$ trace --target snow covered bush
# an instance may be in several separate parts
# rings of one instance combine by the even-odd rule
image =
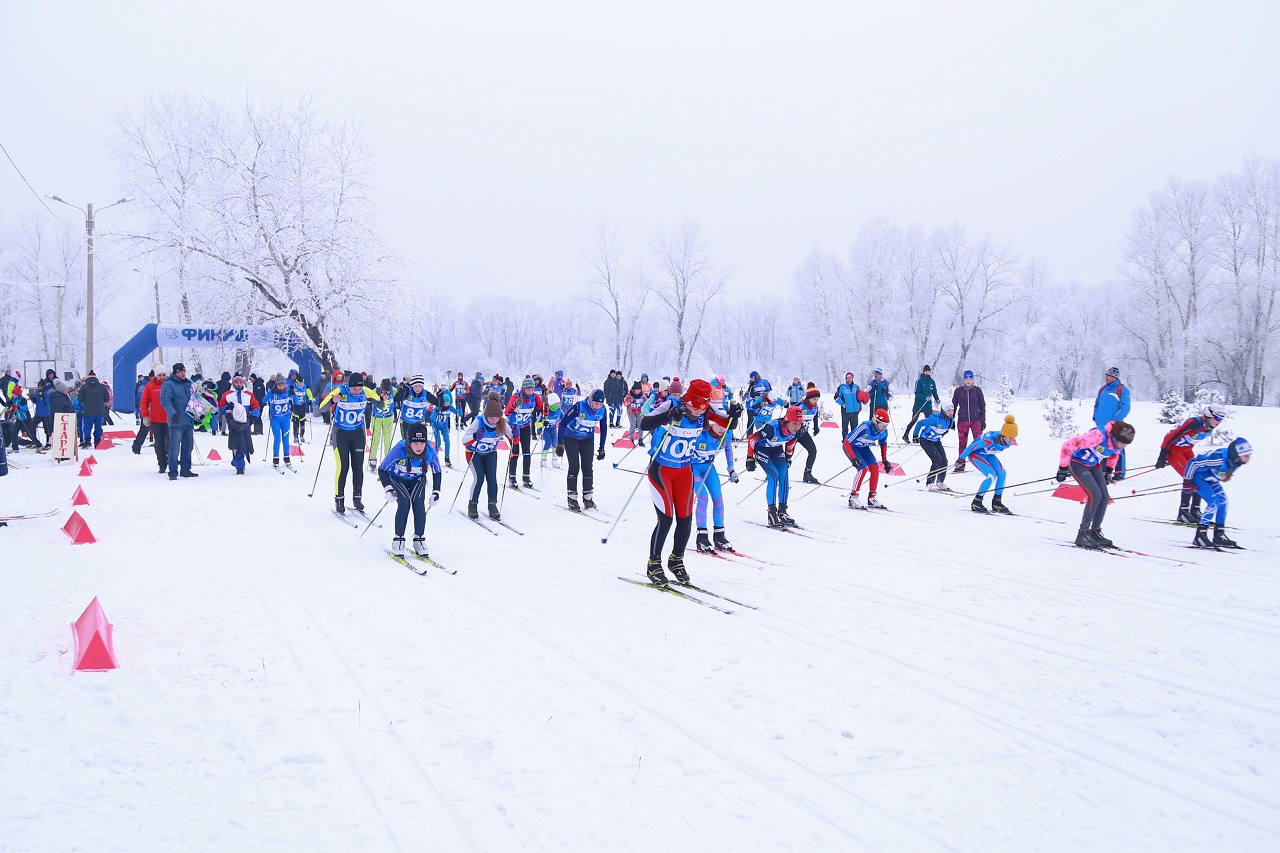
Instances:
[[[1015,396],[1012,387],[1011,381],[1007,373],[1002,373],[998,380],[998,388],[996,394],[995,400],[997,407],[997,411],[1001,413],[1007,413],[1009,405]]]
[[[1201,388],[1195,392],[1195,400],[1192,406],[1192,414],[1202,414],[1205,408],[1211,405],[1224,410],[1226,417],[1230,418],[1233,413],[1225,404],[1225,396],[1215,389]],[[1224,446],[1234,440],[1235,436],[1234,431],[1227,427],[1225,422],[1212,432],[1208,439],[1208,443],[1212,446]]]
[[[1166,424],[1180,424],[1187,418],[1190,407],[1176,390],[1169,390],[1157,400],[1163,405],[1158,415],[1158,422]]]
[[[1062,392],[1055,390],[1050,392],[1043,405],[1045,411],[1043,417],[1049,424],[1050,438],[1066,438],[1076,435],[1073,407],[1065,402]]]

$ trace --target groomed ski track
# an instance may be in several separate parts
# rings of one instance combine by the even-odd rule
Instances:
[[[850,512],[841,493],[824,490],[790,506],[798,521],[836,544],[780,535],[736,520],[763,520],[763,492],[735,507],[752,482],[725,486],[729,537],[744,550],[782,566],[687,558],[694,583],[762,608],[724,615],[615,581],[617,573],[641,578],[653,512],[642,487],[608,546],[599,545],[601,530],[546,501],[505,500],[503,516],[527,535],[487,535],[442,503],[427,518],[431,555],[459,573],[414,576],[386,557],[392,510],[364,536],[329,520],[332,458],[312,499],[307,478],[268,477],[270,466],[253,464],[246,478],[210,463],[195,481],[169,483],[126,449],[100,453],[96,476],[83,482],[42,465],[21,474],[33,507],[58,505],[82,483],[94,502],[82,510],[100,543],[72,549],[57,530],[65,516],[24,522],[26,563],[0,568],[9,596],[0,606],[6,740],[1,742],[0,822],[17,847],[102,846],[103,830],[125,850],[217,845],[251,849],[320,849],[335,841],[369,850],[1072,849],[1194,847],[1260,851],[1280,844],[1280,691],[1272,669],[1280,647],[1280,548],[1267,538],[1266,485],[1280,469],[1262,456],[1228,486],[1242,554],[1187,553],[1184,567],[1147,559],[1103,560],[1045,543],[1072,534],[1080,506],[1040,495],[1006,501],[1069,526],[975,517],[957,500],[894,486],[881,497],[906,516]],[[97,594],[115,625],[121,671],[69,676],[67,623]],[[1192,532],[1139,521],[1170,502],[1167,496],[1115,503],[1104,528],[1121,545],[1169,556]],[[1014,410],[1030,435],[1003,459],[1023,480],[1053,471],[1036,404]],[[616,514],[636,479],[598,463],[595,491],[602,510]],[[155,558],[187,524],[214,546],[197,560]],[[824,479],[843,467],[834,431],[822,431],[816,475]],[[539,488],[558,499],[564,471],[545,470]],[[1154,409],[1138,407],[1140,436],[1155,434]],[[978,476],[948,476],[953,489],[977,487]],[[459,468],[445,473],[445,501],[458,486]],[[1242,411],[1278,427],[1278,413]],[[19,512],[10,491],[0,509]]]

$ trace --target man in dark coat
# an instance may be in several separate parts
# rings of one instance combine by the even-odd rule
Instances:
[[[231,375],[229,371],[224,371],[221,376],[220,380],[216,383],[214,390],[215,395],[220,400],[223,396],[231,387]],[[213,420],[213,434],[227,434],[227,427],[225,415],[220,409],[216,414]]]
[[[86,379],[78,394],[81,410],[81,419],[83,426],[81,447],[96,446],[103,438],[103,423],[109,395],[106,387],[100,383],[94,371],[90,370]]]
[[[264,380],[252,372],[250,375],[251,389],[254,396],[258,401],[262,401],[265,397],[266,387]],[[252,419],[252,433],[256,435],[263,435],[264,430],[261,415],[261,413]]]
[[[933,404],[940,402],[935,381],[932,378],[930,365],[925,364],[921,374],[916,381],[914,391],[913,414],[903,434],[903,443],[911,443],[911,431],[918,418],[931,416],[933,412]]]
[[[168,418],[169,438],[168,476],[171,481],[181,476],[185,478],[198,476],[191,468],[191,459],[194,442],[194,422],[187,409],[193,390],[191,381],[187,378],[185,366],[180,362],[175,364],[161,391],[161,404]]]
[[[484,382],[481,372],[476,372],[475,376],[470,384],[468,389],[467,400],[470,411],[468,413],[466,420],[474,419],[480,410],[481,401],[484,391]]]

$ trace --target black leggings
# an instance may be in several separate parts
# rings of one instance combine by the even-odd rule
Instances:
[[[1105,480],[1106,467],[1104,462],[1092,468],[1086,466],[1073,459],[1070,464],[1071,473],[1089,495],[1083,512],[1081,527],[1095,529],[1101,526],[1109,501],[1107,484]]]
[[[426,514],[425,499],[426,491],[424,479],[417,479],[408,486],[405,482],[392,479],[392,485],[396,493],[397,505],[394,526],[396,538],[403,538],[406,530],[409,513],[412,508],[414,520],[414,537],[419,538],[424,537]]]
[[[929,457],[931,465],[927,480],[927,484],[938,483],[944,483],[948,467],[948,461],[944,448],[940,442],[921,439],[919,443]]]
[[[582,489],[585,496],[593,493],[593,462],[592,437],[580,438],[565,437],[562,442],[565,446],[568,465],[567,488],[569,494],[576,495],[578,488],[579,469],[581,469],[582,479]]]
[[[474,454],[471,463],[475,479],[471,492],[470,502],[478,502],[480,490],[486,479],[488,484],[488,499],[489,503],[496,503],[498,496],[497,465],[497,451],[489,453]]]
[[[527,425],[520,428],[518,436],[512,443],[512,451],[508,466],[508,476],[515,476],[518,458],[523,458],[523,474],[526,479],[530,477],[531,461],[532,425]]]
[[[336,480],[336,496],[344,496],[348,470],[351,474],[353,498],[361,498],[364,472],[365,436],[363,427],[353,430],[333,429],[333,441],[337,465]]]
[[[810,473],[817,455],[817,449],[813,438],[808,429],[801,429],[797,438],[799,444],[805,449],[807,454],[804,469],[806,473]]]
[[[306,425],[306,407],[300,405],[294,404],[291,411],[292,429],[295,444],[299,444],[303,442]]]
[[[856,428],[859,420],[859,412],[854,412],[842,411],[842,436],[847,436],[849,432]]]

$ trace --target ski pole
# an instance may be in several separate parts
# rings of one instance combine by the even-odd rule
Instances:
[[[324,459],[323,450],[320,455],[320,459],[317,465],[317,470],[312,489],[308,494],[309,498],[313,496],[317,486],[320,473]],[[325,439],[324,446],[328,446],[333,427],[333,423],[331,422]]]
[[[647,479],[647,469],[638,479],[627,499],[605,536],[601,540],[601,544],[606,544],[616,528],[639,487],[640,483]],[[669,430],[664,436],[662,441],[656,449],[654,455],[655,459],[661,454],[670,438]]]
[[[1005,490],[1027,485],[1035,484],[1045,482],[1056,479],[1056,475],[1047,477],[1005,486]],[[957,498],[964,497],[971,497],[977,495],[978,492],[970,493],[956,493],[951,496]]]
[[[1159,491],[1150,491],[1112,498],[1110,500],[1119,500],[1146,497],[1157,495],[1169,494],[1177,492],[1181,492],[1181,485],[1175,486],[1167,486]]]
[[[638,443],[633,443],[633,445],[621,459],[614,463],[612,463],[612,467],[617,469],[620,465],[639,445]]]
[[[816,486],[808,492],[796,499],[796,502],[816,492],[818,489],[828,485],[833,480],[840,476],[853,467],[853,465],[851,464],[834,475],[830,477],[820,485]]]
[[[358,538],[362,538],[363,536],[389,504],[389,500],[384,502],[384,505],[378,511],[368,522]]]
[[[468,461],[462,478],[461,478],[460,483],[450,507],[450,511],[452,511],[456,505],[456,502],[459,496],[463,486],[472,466]]]
[[[753,494],[768,482],[767,477],[765,479],[759,481],[757,486],[749,492],[741,499],[735,504],[740,506]]]

